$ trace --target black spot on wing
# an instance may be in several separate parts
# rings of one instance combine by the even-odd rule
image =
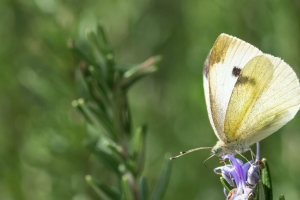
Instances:
[[[235,66],[234,67],[232,71],[232,75],[235,77],[238,77],[240,75],[241,69]]]

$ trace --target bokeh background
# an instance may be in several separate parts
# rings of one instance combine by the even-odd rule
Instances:
[[[145,173],[149,180],[154,180],[161,168],[165,153],[169,152],[174,156],[180,151],[201,146],[214,146],[216,139],[208,120],[204,98],[202,83],[202,66],[206,56],[218,35],[223,32],[236,36],[253,44],[265,52],[281,57],[295,69],[296,73],[300,76],[300,2],[296,0],[249,0],[98,0],[0,0],[0,108],[1,112],[0,127],[0,200],[58,199],[87,200],[97,199],[93,192],[84,180],[84,175],[91,173],[90,154],[83,143],[86,133],[86,128],[84,120],[71,105],[71,101],[79,97],[76,85],[75,72],[78,66],[66,44],[69,37],[84,42],[86,27],[95,28],[97,22],[102,22],[119,63],[139,63],[154,55],[163,55],[158,72],[135,85],[130,92],[130,104],[135,127],[147,121],[149,129],[147,140],[147,155]],[[300,195],[300,159],[299,155],[300,147],[300,113],[291,122],[279,131],[262,142],[262,156],[268,159],[271,168],[275,197],[282,193],[289,199],[298,199]],[[209,155],[209,151],[203,150],[183,157],[172,162],[173,167],[170,181],[164,200],[199,199],[224,199],[218,176],[213,173],[212,168],[218,166],[218,158],[213,158],[206,163],[210,168],[205,168],[202,163]],[[101,164],[91,171],[101,179]]]

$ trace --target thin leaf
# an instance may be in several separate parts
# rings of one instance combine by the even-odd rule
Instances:
[[[122,88],[116,88],[114,92],[113,99],[115,100],[114,103],[114,117],[116,118],[115,121],[115,126],[118,134],[122,137],[130,136],[132,134],[131,129],[131,117],[129,108],[128,103],[126,92],[121,89]]]
[[[264,186],[265,199],[268,200],[272,200],[273,198],[272,187],[271,176],[268,164],[266,159],[264,158],[263,157],[262,162],[264,166],[264,167],[261,171],[262,173],[261,177],[262,175],[262,182]]]
[[[107,71],[108,82],[110,86],[112,86],[114,82],[115,69],[114,68],[115,63],[114,62],[114,55],[110,46],[107,40],[106,36],[102,27],[100,24],[98,24],[97,29],[97,36],[98,40],[97,40],[99,45],[99,49],[101,49],[101,51],[105,60],[106,67]]]
[[[229,185],[227,181],[222,177],[220,177],[220,181],[223,187],[224,189],[225,187],[226,193],[227,191],[227,195],[233,188],[233,187]]]
[[[146,200],[148,195],[148,188],[146,180],[144,176],[141,176],[139,180],[138,187],[139,185],[139,199],[142,200]]]
[[[90,76],[84,79],[88,87],[88,90],[91,98],[90,100],[94,102],[96,103],[94,104],[97,104],[99,108],[106,112],[106,108],[104,103],[101,97],[103,96],[101,92],[101,90],[99,93],[99,88],[97,87],[95,87],[95,80]]]
[[[86,175],[85,180],[86,178],[86,181],[94,190],[98,195],[104,199],[108,199],[107,198],[114,200],[119,200],[120,198],[120,193],[114,189],[111,188],[106,185],[106,184],[98,182],[97,180],[93,179],[90,175]]]
[[[134,169],[136,175],[140,174],[142,171],[144,166],[145,160],[146,141],[146,133],[147,129],[146,125],[144,125],[142,126],[137,128],[137,129],[134,135],[133,142],[133,159],[135,164]]]
[[[94,57],[102,63],[101,68],[101,74],[103,74],[105,80],[106,80],[110,83],[112,80],[113,67],[114,63],[113,59],[113,55],[111,51],[106,48],[108,48],[107,45],[109,44],[101,44],[104,42],[99,42],[98,38],[102,38],[97,36],[92,30],[87,29],[86,33],[89,43],[92,48]]]
[[[87,67],[85,66],[81,66],[82,65],[84,65],[84,63],[81,63],[80,66],[81,67],[78,69],[75,70],[75,79],[77,88],[77,92],[78,90],[80,96],[82,97],[80,98],[87,99],[91,99],[91,95],[90,95],[88,86],[86,82],[85,81],[85,76],[83,75],[84,71],[83,73],[84,70],[80,69],[83,68]]]
[[[123,153],[123,149],[122,147],[115,144],[113,144],[108,142],[104,144],[108,147],[107,148],[111,150],[111,151],[120,161],[125,162],[125,159],[122,153]]]
[[[161,174],[158,179],[155,187],[153,191],[150,199],[153,200],[161,200],[163,197],[169,181],[171,172],[171,167],[170,156],[168,153],[165,157],[165,159]]]
[[[94,104],[88,103],[87,106],[91,113],[96,117],[91,120],[95,120],[99,121],[97,123],[102,125],[107,131],[109,134],[115,137],[116,133],[115,133],[116,131],[112,123],[105,113],[98,107],[92,105]]]
[[[106,53],[104,47],[101,45],[100,45],[97,37],[95,33],[89,29],[86,29],[86,35],[89,43],[92,48],[97,51],[97,53],[107,54]]]
[[[157,71],[157,67],[156,64],[161,60],[161,56],[154,56],[156,57],[152,57],[147,60],[139,65],[131,69],[124,73],[124,77],[120,84],[122,88],[127,89],[135,83],[135,82],[143,77],[153,73],[153,72]]]
[[[111,107],[111,102],[110,104],[109,98],[111,94],[111,92],[107,84],[107,83],[104,78],[102,74],[101,76],[101,72],[94,67],[92,66],[91,65],[88,69],[91,74],[94,78],[97,83],[97,84],[99,88],[98,89],[102,95],[103,96],[103,100],[105,103],[105,105]]]
[[[89,105],[81,98],[80,99],[72,101],[72,106],[76,107],[79,110],[89,123],[95,126],[102,132],[107,136],[111,138],[115,138],[114,131],[109,125],[109,123],[105,117],[105,115],[102,115],[96,112],[95,110],[91,109]],[[100,121],[99,119],[100,117]]]
[[[124,197],[125,200],[134,200],[134,196],[132,191],[130,183],[129,178],[127,175],[123,175],[125,176],[122,176],[121,184]]]
[[[92,120],[91,119],[85,111],[83,107],[84,102],[85,101],[81,98],[77,100],[73,100],[72,103],[71,103],[73,107],[77,108],[79,111],[85,118],[89,123],[92,123]]]
[[[263,184],[261,180],[259,180],[259,181],[256,187],[257,187],[257,200],[265,200],[266,199],[265,196],[265,192]]]
[[[81,69],[80,67],[83,76],[82,76],[86,87],[88,91],[88,94],[89,98],[87,99],[94,101],[94,103],[98,105],[100,109],[107,113],[109,112],[108,110],[111,106],[108,99],[108,92],[105,87],[106,85],[104,79],[104,77],[101,77],[100,73],[97,73],[98,77],[95,77],[96,71],[94,66],[87,66],[83,64],[82,63]],[[103,81],[98,81],[101,80]]]
[[[112,53],[112,50],[109,44],[104,31],[103,27],[99,24],[97,26],[97,41],[100,43],[98,43],[103,52],[101,53],[106,54]]]
[[[84,53],[76,46],[75,41],[71,40],[68,41],[68,46],[72,51],[75,57],[79,57],[91,65],[98,66],[98,64],[88,55],[87,55]]]
[[[102,164],[108,168],[109,169],[113,171],[118,175],[121,175],[119,169],[119,165],[121,164],[117,157],[116,157],[112,154],[110,154],[102,150],[93,148],[93,149],[90,150],[95,154]]]

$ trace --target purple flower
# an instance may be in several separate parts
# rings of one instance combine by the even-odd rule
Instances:
[[[227,165],[215,168],[214,171],[216,174],[220,174],[226,180],[229,185],[233,187],[233,189],[227,194],[226,190],[224,189],[225,196],[227,197],[227,200],[244,200],[248,199],[260,178],[260,170],[258,165],[256,164],[259,158],[259,145],[258,143],[257,148],[258,148],[256,161],[255,162],[251,161],[249,161],[244,164],[241,160],[236,158],[232,155],[228,154],[222,156],[222,160],[224,161],[228,159],[231,163],[230,165]]]

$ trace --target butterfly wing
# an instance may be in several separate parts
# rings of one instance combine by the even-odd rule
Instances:
[[[238,78],[238,74],[249,61],[254,57],[258,55],[262,55],[263,53],[255,47],[250,44],[243,41],[235,37],[225,34],[221,34],[217,39],[206,60],[204,66],[203,74],[205,97],[210,122],[213,128],[215,133],[219,140],[226,141],[227,139],[224,133],[224,123],[226,112],[231,95],[236,82]]]
[[[225,139],[225,135],[223,134],[217,134],[218,132],[214,124],[213,118],[211,110],[210,101],[210,97],[208,75],[209,64],[210,52],[207,57],[204,64],[203,71],[203,82],[205,98],[207,110],[209,118],[211,125],[219,140],[223,140]]]
[[[242,139],[246,141],[248,146],[263,139],[276,131],[293,118],[299,109],[300,105],[300,88],[299,81],[295,73],[290,66],[279,58],[265,54],[253,58],[248,62],[242,70],[235,85],[227,108],[224,126],[224,130],[225,136],[228,142],[234,141],[237,139]]]

